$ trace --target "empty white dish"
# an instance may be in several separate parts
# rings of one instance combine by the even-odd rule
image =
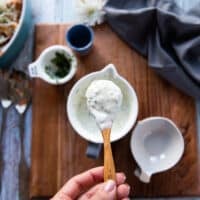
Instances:
[[[134,157],[140,169],[135,171],[135,175],[138,176],[141,181],[146,183],[150,182],[150,179],[153,174],[164,171],[173,167],[180,159],[183,154],[184,150],[184,141],[181,132],[173,122],[167,118],[161,117],[152,117],[139,121],[136,127],[133,131],[130,143],[131,150]]]

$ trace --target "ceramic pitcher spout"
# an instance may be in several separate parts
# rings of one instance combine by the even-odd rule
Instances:
[[[115,78],[119,76],[119,75],[114,64],[108,64],[102,71],[101,69],[102,72],[110,77]]]
[[[35,77],[39,77],[38,69],[37,66],[37,62],[32,62],[34,63],[29,64],[28,68],[30,77],[34,78]]]
[[[151,179],[152,173],[148,172],[145,171],[141,169],[142,170],[137,169],[135,170],[135,174],[142,182],[147,183],[149,183]]]

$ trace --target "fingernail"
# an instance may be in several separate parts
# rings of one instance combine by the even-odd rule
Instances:
[[[130,187],[127,183],[128,190],[130,191]]]
[[[123,181],[125,182],[126,178],[126,176],[123,172],[121,173],[123,177]]]
[[[111,192],[116,186],[116,185],[115,181],[111,180],[108,180],[106,183],[105,187],[104,185],[104,191],[109,192]]]
[[[128,195],[130,192],[130,187],[127,183],[126,185],[128,190]]]

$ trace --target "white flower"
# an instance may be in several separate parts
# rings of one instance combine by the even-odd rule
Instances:
[[[103,10],[104,5],[106,4],[107,0],[77,0],[76,3],[76,7],[79,18],[82,23],[85,23],[91,26],[94,26],[95,24],[99,24],[103,22],[104,21],[104,17],[105,13]]]
[[[7,3],[7,0],[0,0],[0,7],[5,7]]]

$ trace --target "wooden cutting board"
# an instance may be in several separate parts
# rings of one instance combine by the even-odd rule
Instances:
[[[153,176],[151,183],[147,184],[141,183],[134,175],[134,171],[136,164],[132,157],[129,147],[130,134],[112,145],[117,171],[124,171],[128,177],[127,182],[132,186],[131,195],[135,197],[190,196],[200,195],[200,177],[197,152],[197,139],[195,117],[195,108],[194,101],[189,97],[180,92],[158,76],[148,67],[145,59],[126,45],[107,25],[102,25],[95,28],[95,39],[94,46],[91,53],[87,56],[78,58],[79,61],[77,74],[72,81],[64,86],[51,86],[39,79],[33,81],[33,115],[32,158],[30,192],[31,197],[51,197],[68,179],[76,174],[93,167],[98,166],[103,164],[103,155],[97,160],[93,160],[86,157],[85,153],[87,142],[75,133],[69,123],[66,113],[66,100],[70,90],[76,81],[88,73],[99,70],[109,63],[114,63],[119,73],[129,81],[135,89],[139,100],[139,120],[151,116],[163,116],[171,118],[178,126],[181,130],[185,141],[185,151],[182,160],[173,168],[163,173],[157,174]],[[35,59],[39,56],[41,51],[50,46],[56,44],[66,45],[65,40],[67,25],[37,25],[35,35]]]

